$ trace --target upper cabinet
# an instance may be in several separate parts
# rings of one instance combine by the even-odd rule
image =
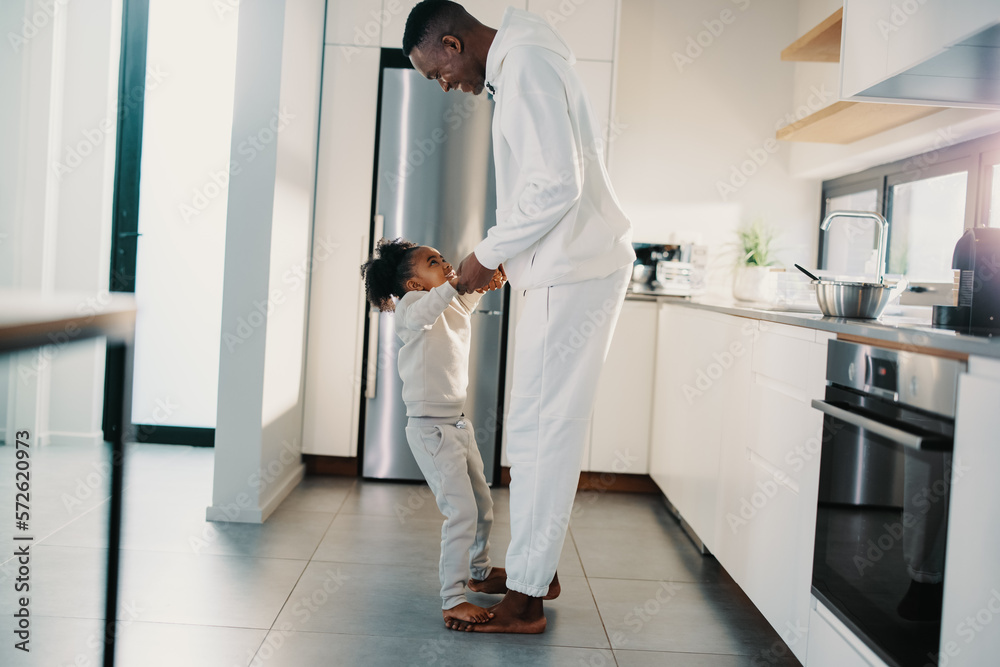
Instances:
[[[1000,3],[996,0],[913,0],[909,2],[890,0],[845,0],[841,54],[841,98],[846,100],[921,103],[934,105],[1000,108]]]

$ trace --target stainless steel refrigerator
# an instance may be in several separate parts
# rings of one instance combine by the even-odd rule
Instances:
[[[491,134],[493,101],[484,93],[478,97],[458,92],[447,93],[412,69],[385,67],[382,71],[375,216],[373,239],[400,237],[437,248],[455,267],[478,243],[494,223],[496,206]],[[401,343],[394,332],[394,314],[369,310],[362,474],[368,478],[423,480],[405,438],[406,417],[397,367],[397,352]],[[494,480],[500,430],[503,369],[504,290],[485,293],[472,317],[472,339],[469,388],[465,411],[475,428],[476,439],[484,461],[486,480]]]

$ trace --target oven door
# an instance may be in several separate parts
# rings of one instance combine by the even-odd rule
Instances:
[[[813,406],[825,413],[812,587],[813,593],[891,666],[926,665],[939,650],[945,545],[954,421],[950,419],[911,409],[878,397],[830,385],[824,401],[813,401]]]

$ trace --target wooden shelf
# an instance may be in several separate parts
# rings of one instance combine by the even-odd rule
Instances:
[[[841,36],[843,17],[843,8],[839,8],[830,16],[786,48],[781,53],[781,61],[820,62],[836,63],[840,61]]]
[[[784,141],[847,144],[863,139],[943,110],[946,108],[899,104],[887,104],[863,102],[839,101],[777,131],[776,138]]]

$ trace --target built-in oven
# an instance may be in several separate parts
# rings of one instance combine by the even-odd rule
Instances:
[[[905,667],[928,665],[939,650],[955,412],[958,380],[966,367],[965,361],[835,340],[828,344],[826,397],[811,404],[824,413],[824,418],[812,583],[813,594],[890,666]]]

